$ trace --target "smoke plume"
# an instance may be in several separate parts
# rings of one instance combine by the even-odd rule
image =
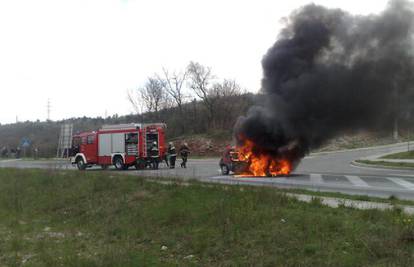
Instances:
[[[360,16],[352,15],[339,9],[330,9],[312,4],[303,7],[293,13],[287,20],[286,25],[275,44],[268,50],[262,61],[263,73],[261,96],[262,101],[250,109],[247,115],[239,119],[235,127],[235,135],[240,143],[247,138],[256,144],[256,152],[272,154],[276,157],[287,157],[296,162],[311,149],[318,148],[331,138],[350,129],[368,129],[390,125],[397,114],[410,109],[414,99],[414,60],[413,37],[414,15],[413,6],[409,1],[393,0],[388,4],[387,9],[378,15]]]

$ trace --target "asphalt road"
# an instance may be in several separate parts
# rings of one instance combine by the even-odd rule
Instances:
[[[404,151],[408,148],[406,143],[394,145],[326,153],[312,154],[303,159],[292,175],[285,177],[265,178],[247,177],[241,178],[221,175],[218,165],[218,159],[189,159],[187,169],[178,168],[174,169],[168,169],[164,164],[160,164],[160,170],[145,170],[137,171],[132,169],[124,172],[124,174],[157,177],[174,177],[188,179],[197,179],[202,181],[232,184],[242,184],[262,186],[272,186],[286,188],[300,188],[320,191],[339,192],[350,194],[357,194],[384,197],[393,195],[402,199],[414,199],[414,171],[408,170],[398,170],[357,167],[350,164],[353,160],[364,157]],[[4,160],[0,162],[0,167],[34,168],[76,169],[66,161],[38,161]],[[86,171],[102,171],[98,168],[91,168]]]

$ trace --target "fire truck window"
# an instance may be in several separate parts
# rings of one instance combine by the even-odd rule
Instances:
[[[86,144],[86,137],[82,137],[81,142],[81,144]]]
[[[87,144],[93,144],[95,139],[95,136],[94,135],[90,135],[88,136],[87,137]]]
[[[136,133],[130,133],[126,134],[126,143],[129,144],[137,144],[138,142],[138,134]]]
[[[81,138],[79,137],[74,137],[73,140],[73,144],[74,148],[75,146],[79,146],[81,142]]]

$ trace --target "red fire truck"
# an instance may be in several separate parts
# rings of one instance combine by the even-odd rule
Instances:
[[[76,164],[79,170],[83,170],[94,165],[99,165],[104,169],[108,168],[110,165],[114,165],[116,169],[127,169],[133,165],[138,169],[142,169],[146,167],[150,159],[149,151],[154,141],[158,146],[160,159],[164,158],[166,154],[165,137],[165,132],[166,124],[162,123],[134,124],[107,125],[96,131],[88,132],[84,132],[73,136],[71,155],[71,160],[72,164]]]

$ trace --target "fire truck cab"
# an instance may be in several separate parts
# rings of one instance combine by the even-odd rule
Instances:
[[[97,131],[85,132],[73,136],[71,155],[71,163],[76,164],[79,170],[84,170],[95,165],[99,165],[104,169],[108,168],[110,165],[114,165],[116,169],[127,169],[133,165],[138,169],[142,169],[146,167],[150,157],[149,151],[154,141],[158,144],[160,160],[164,158],[166,154],[165,137],[165,131],[166,125],[163,123],[135,124],[106,125]]]

